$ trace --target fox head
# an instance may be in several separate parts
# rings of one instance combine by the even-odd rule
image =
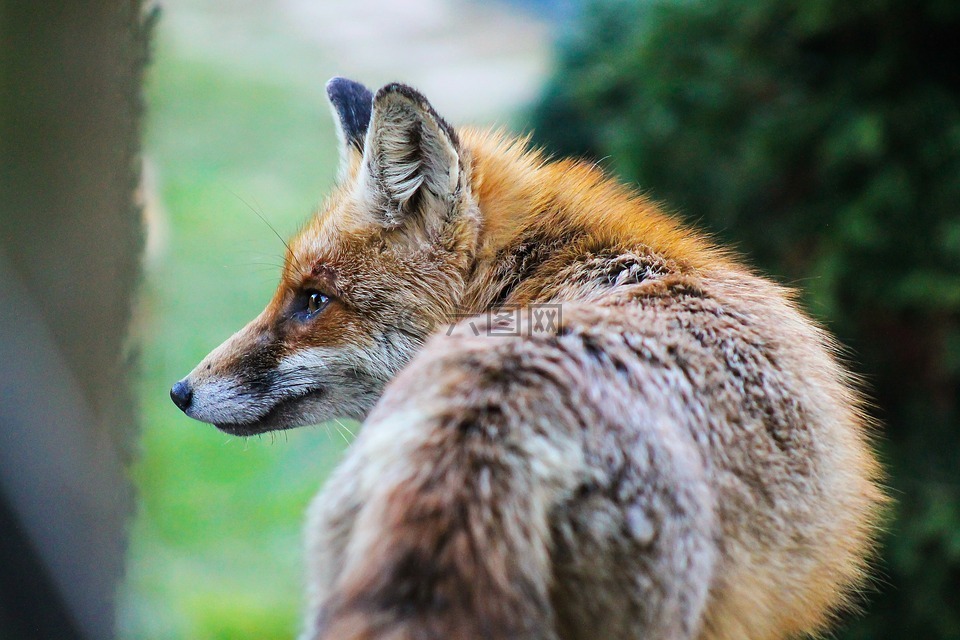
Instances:
[[[265,310],[206,357],[170,390],[173,401],[189,416],[233,434],[246,435],[322,422],[337,417],[363,418],[379,398],[386,383],[412,358],[436,325],[447,321],[460,305],[467,273],[476,250],[480,213],[471,188],[470,160],[452,127],[443,120],[420,93],[402,84],[388,84],[374,95],[361,84],[335,77],[326,86],[339,132],[340,158],[339,182],[323,207],[288,245],[280,283]]]

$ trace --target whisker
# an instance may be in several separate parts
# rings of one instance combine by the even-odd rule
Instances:
[[[355,439],[356,437],[354,433],[343,423],[338,419],[334,419],[339,425],[339,426],[345,430]]]
[[[229,191],[244,204],[269,228],[280,241],[287,250],[287,254],[292,257],[298,270],[305,271],[297,259],[286,240],[282,237],[269,221],[255,208],[238,194],[231,190]]]
[[[343,438],[344,442],[348,445],[351,443],[340,429],[343,425],[337,420],[336,422],[338,426],[337,429],[337,433]]]
[[[276,236],[278,237],[286,248],[289,254],[293,259],[298,269],[302,272],[304,271],[302,265],[292,251],[289,245],[271,225],[267,223]],[[253,200],[259,211],[260,216],[266,223],[263,206],[257,201],[256,197],[252,197]]]

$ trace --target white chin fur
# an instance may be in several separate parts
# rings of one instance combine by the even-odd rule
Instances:
[[[192,383],[193,393],[192,401],[186,413],[189,417],[208,423],[252,422],[262,418],[271,408],[267,402],[254,402],[248,392],[233,378],[218,378]]]
[[[201,375],[192,375],[193,399],[186,413],[192,418],[215,425],[230,433],[245,434],[317,424],[337,417],[362,418],[372,406],[379,389],[367,389],[352,372],[357,370],[357,356],[342,349],[312,348],[302,350],[283,359],[275,369],[264,375],[271,380],[270,388],[254,393],[236,377],[205,378]]]

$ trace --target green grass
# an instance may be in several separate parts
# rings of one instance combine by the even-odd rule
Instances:
[[[141,452],[132,472],[139,493],[136,517],[132,523],[127,575],[119,595],[120,637],[143,639],[190,638],[288,638],[296,634],[303,598],[301,532],[304,510],[344,448],[345,440],[333,430],[315,427],[245,440],[228,436],[183,416],[169,400],[168,389],[209,351],[263,309],[276,282],[283,251],[282,243],[242,200],[258,208],[282,236],[289,236],[309,216],[332,181],[337,154],[322,83],[244,71],[243,65],[225,67],[178,49],[162,23],[148,83],[147,155],[157,168],[160,196],[169,226],[168,246],[163,256],[147,269],[137,323],[142,366],[139,388],[142,420]]]

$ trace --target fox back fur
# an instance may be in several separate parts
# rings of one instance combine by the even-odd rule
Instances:
[[[754,274],[725,252],[663,213],[655,204],[582,162],[550,159],[502,133],[450,127],[418,91],[393,83],[373,94],[357,83],[337,77],[327,85],[342,140],[339,185],[321,210],[290,243],[280,286],[264,312],[213,352],[170,392],[186,414],[240,436],[346,416],[365,420],[362,431],[310,510],[307,528],[310,590],[305,640],[537,639],[756,640],[797,637],[822,631],[862,586],[883,496],[860,393],[837,359],[834,341],[799,310],[788,291]]]

